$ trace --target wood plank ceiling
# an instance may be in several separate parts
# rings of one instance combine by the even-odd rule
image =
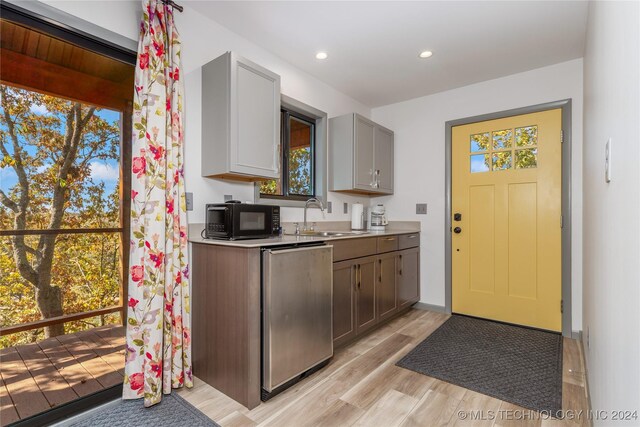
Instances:
[[[43,92],[48,94],[118,110],[123,110],[133,97],[134,83],[134,67],[130,65],[42,33],[30,28],[2,19],[0,34],[0,80],[6,84]],[[77,93],[83,94],[79,100]]]

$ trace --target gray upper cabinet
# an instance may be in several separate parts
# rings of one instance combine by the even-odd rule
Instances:
[[[202,67],[202,175],[207,177],[233,179],[249,181],[274,178],[279,178],[280,110],[280,76],[230,51],[222,55]]]
[[[392,131],[360,115],[354,113],[330,119],[329,124],[329,169],[329,190],[335,191],[374,195],[381,194],[393,194],[394,156],[394,135]]]

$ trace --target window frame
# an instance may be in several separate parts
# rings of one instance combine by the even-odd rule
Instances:
[[[254,203],[290,207],[304,207],[306,201],[313,196],[326,205],[327,197],[327,160],[328,154],[327,131],[328,115],[324,112],[285,95],[281,95],[281,110],[288,111],[291,116],[314,123],[314,134],[312,140],[313,153],[312,166],[312,180],[314,188],[314,196],[297,195],[266,195],[260,193],[260,181],[254,184]],[[282,163],[280,177],[283,181],[288,179],[288,164],[285,160],[286,145],[282,143],[284,133],[281,129],[281,145],[283,153],[280,157]],[[285,127],[288,129],[288,119]],[[285,130],[284,119],[282,125]]]

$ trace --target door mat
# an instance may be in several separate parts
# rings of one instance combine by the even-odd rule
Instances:
[[[556,333],[537,330],[459,315],[454,315],[398,362],[398,366],[527,408],[555,415],[562,409],[562,336]]]
[[[166,427],[184,426],[197,427],[221,427],[184,399],[174,392],[163,396],[161,402],[149,408],[145,408],[141,399],[133,400],[121,400],[98,411],[90,416],[70,425],[77,427],[114,427],[143,426]]]

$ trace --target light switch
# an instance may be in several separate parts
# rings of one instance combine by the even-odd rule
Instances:
[[[613,139],[609,138],[606,143],[605,148],[605,180],[608,184],[611,180],[611,156],[612,144],[612,140]]]
[[[327,213],[332,213],[332,202],[330,201],[327,202],[327,207],[326,209]]]
[[[427,204],[425,203],[419,203],[417,204],[416,205],[416,214],[426,215],[427,213]]]
[[[188,211],[193,211],[193,193],[191,192],[187,192],[185,193],[186,209]]]
[[[224,195],[224,201],[226,202],[232,200],[233,200],[233,196],[231,195]]]
[[[343,212],[344,214],[348,214],[348,203],[345,202],[343,205]]]

